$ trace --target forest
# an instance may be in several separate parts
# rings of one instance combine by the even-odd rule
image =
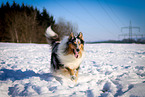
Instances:
[[[11,6],[8,1],[6,4],[2,3],[2,5],[0,7],[0,42],[6,42],[23,43],[46,43],[45,32],[46,28],[51,25],[53,30],[60,36],[60,40],[64,35],[67,35],[72,32],[77,32],[77,26],[72,25],[72,23],[68,22],[64,21],[66,20],[61,19],[56,23],[53,16],[49,14],[45,8],[44,7],[42,12],[41,12],[36,8],[35,8],[32,6],[24,5],[24,3],[23,2],[22,5],[20,5],[14,2],[13,3]]]

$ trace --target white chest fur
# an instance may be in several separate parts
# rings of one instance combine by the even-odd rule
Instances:
[[[78,67],[81,63],[83,59],[83,55],[81,58],[75,58],[75,56],[73,55],[65,55],[59,54],[58,56],[60,57],[58,57],[62,64],[65,64],[63,65],[72,69],[77,68],[78,68]]]

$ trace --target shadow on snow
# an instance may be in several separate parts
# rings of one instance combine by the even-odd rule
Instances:
[[[52,77],[55,77],[50,73],[39,74],[34,72],[35,71],[29,70],[23,72],[20,70],[13,70],[2,68],[4,69],[0,69],[0,81],[5,81],[9,79],[14,82],[14,81],[19,80],[27,79],[33,77],[38,77],[41,79],[39,80],[51,81]],[[18,85],[19,86],[17,83],[14,87],[9,87],[8,91],[9,89],[8,95],[11,95],[12,97],[19,96],[27,96],[32,94],[27,92],[29,87],[31,86],[30,83],[28,83],[24,85],[24,89],[23,91],[19,93]],[[34,85],[32,87],[38,94],[42,93],[40,91],[40,87],[38,87]]]
[[[42,74],[35,73],[35,72],[31,70],[27,70],[23,72],[20,70],[13,70],[2,68],[4,69],[0,69],[0,80],[2,81],[6,81],[8,79],[13,80],[11,81],[20,80],[27,79],[31,77],[40,77],[41,81],[42,80],[48,81],[52,79],[51,78],[54,76],[50,73],[46,73]]]

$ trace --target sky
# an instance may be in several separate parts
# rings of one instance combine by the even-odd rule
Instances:
[[[6,3],[8,1],[11,5],[14,1],[19,4],[25,3],[23,4],[28,5],[35,7],[41,11],[45,8],[49,14],[53,16],[56,22],[57,23],[60,19],[64,19],[66,21],[70,22],[77,27],[78,27],[78,32],[82,32],[84,36],[85,41],[93,41],[112,40],[116,40],[124,38],[123,36],[118,37],[120,36],[118,35],[129,34],[129,30],[124,28],[121,32],[121,27],[128,27],[131,21],[133,27],[140,27],[140,31],[139,33],[139,29],[133,29],[132,32],[134,34],[139,34],[137,35],[144,34],[145,36],[145,0],[0,0],[0,5],[2,2]]]

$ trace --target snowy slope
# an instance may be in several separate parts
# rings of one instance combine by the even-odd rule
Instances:
[[[85,58],[81,65],[81,69],[79,75],[78,83],[74,83],[69,80],[65,78],[61,78],[53,75],[50,71],[50,58],[51,50],[49,45],[45,44],[22,44],[4,43],[0,43],[0,97],[4,97],[11,96],[13,97],[18,96],[41,97],[58,96],[62,97],[66,96],[81,97],[99,97],[97,96],[107,97],[105,96],[111,97],[115,96],[116,97],[121,96],[126,97],[133,96],[145,96],[145,45],[139,44],[85,44],[86,57]]]

